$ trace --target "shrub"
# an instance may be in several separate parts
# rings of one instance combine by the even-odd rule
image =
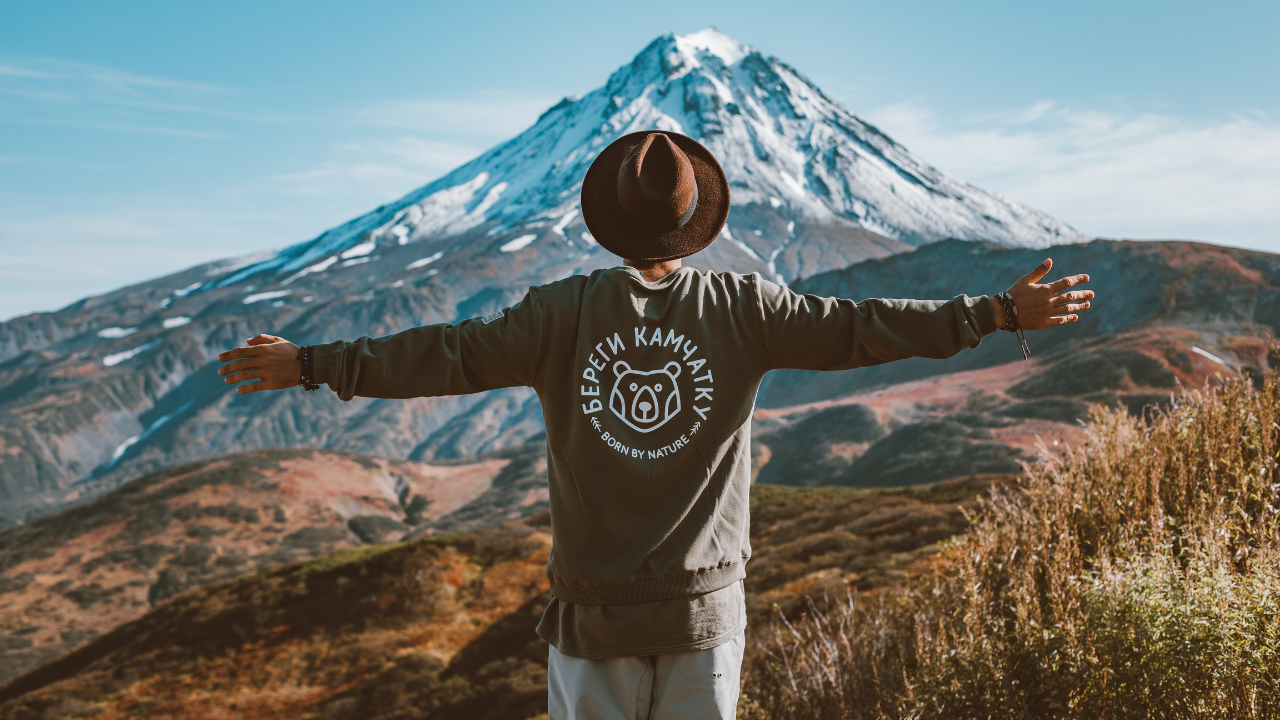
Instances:
[[[1272,376],[1255,388],[1246,380],[1227,380],[1220,389],[1189,392],[1145,421],[1107,410],[1093,415],[1084,444],[1030,468],[1016,485],[994,488],[969,531],[951,542],[933,571],[896,593],[817,604],[794,625],[782,618],[757,636],[746,674],[744,712],[746,716],[825,718],[1125,718],[1280,717],[1280,486],[1276,475],[1280,449],[1280,393]]]

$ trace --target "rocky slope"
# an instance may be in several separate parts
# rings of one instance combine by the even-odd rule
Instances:
[[[762,273],[785,282],[950,237],[1028,247],[1083,240],[1073,229],[1034,210],[966,184],[928,165],[839,105],[787,64],[710,29],[692,35],[659,37],[597,90],[553,106],[527,131],[419,190],[306,242],[277,251],[211,263],[74,304],[62,311],[17,318],[0,325],[0,523],[10,524],[114,487],[126,478],[178,463],[268,447],[321,447],[410,460],[461,458],[523,443],[541,431],[540,409],[532,392],[516,389],[474,397],[340,404],[324,393],[237,396],[218,383],[213,371],[215,354],[265,330],[305,344],[389,333],[417,325],[483,315],[517,300],[529,286],[617,263],[588,234],[576,207],[581,178],[599,149],[624,133],[649,128],[679,130],[702,140],[718,155],[731,181],[734,203],[725,233],[707,251],[689,260],[695,267]]]
[[[516,719],[546,717],[546,647],[532,631],[548,598],[543,568],[550,549],[545,512],[497,530],[358,548],[189,592],[0,688],[0,718],[19,720],[85,717],[271,718],[354,718],[380,720],[417,718]],[[995,478],[976,478],[923,490],[871,493],[845,489],[800,490],[759,486],[752,491],[754,571],[747,586],[751,623],[764,623],[776,604],[793,616],[803,609],[803,596],[856,590],[868,594],[898,583],[930,562],[940,541],[962,530],[979,494]]]

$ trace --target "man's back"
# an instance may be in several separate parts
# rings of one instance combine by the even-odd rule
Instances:
[[[996,298],[960,296],[950,301],[852,300],[803,296],[753,275],[699,273],[679,263],[715,240],[729,215],[729,186],[722,169],[705,147],[677,133],[645,132],[624,135],[601,152],[584,178],[581,205],[584,219],[601,246],[627,259],[627,265],[536,287],[514,307],[452,325],[425,326],[386,337],[299,348],[279,337],[262,335],[220,356],[227,383],[258,379],[239,393],[327,383],[344,401],[356,396],[399,398],[463,394],[519,385],[533,386],[542,402],[547,434],[553,549],[547,569],[553,596],[537,631],[549,644],[549,710],[552,718],[734,717],[746,619],[742,584],[749,548],[750,418],[759,382],[770,368],[840,370],[913,357],[948,358],[1001,326],[1033,329],[1073,323],[1093,293],[1064,291],[1087,275],[1036,286],[1053,265],[1048,260]]]
[[[720,589],[742,578],[749,556],[750,417],[762,375],[777,367],[832,370],[871,365],[909,356],[950,357],[996,328],[987,302],[962,296],[950,301],[872,300],[861,302],[798,295],[758,277],[681,268],[650,284],[632,267],[616,267],[533,288],[521,302],[507,310],[453,325],[422,327],[393,336],[316,347],[316,379],[333,387],[342,398],[461,394],[517,385],[533,386],[541,398],[547,431],[551,514],[555,547],[547,569],[554,595],[564,602],[585,604],[625,604],[684,597]]]

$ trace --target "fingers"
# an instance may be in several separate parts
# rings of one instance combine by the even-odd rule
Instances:
[[[241,359],[223,366],[218,369],[219,375],[225,376],[235,372],[251,369],[257,364],[260,358],[249,358]]]
[[[1064,293],[1050,298],[1048,302],[1053,305],[1058,305],[1071,302],[1076,302],[1093,299],[1095,295],[1094,291],[1090,290],[1083,290]]]
[[[1082,303],[1075,303],[1063,305],[1054,308],[1054,312],[1063,313],[1072,313],[1081,311],[1090,307],[1090,302],[1084,302]]]
[[[1087,273],[1063,278],[1048,285],[1051,292],[1058,293],[1070,287],[1089,282],[1089,277]]]
[[[260,334],[252,338],[250,338],[246,341],[252,346],[270,344],[285,341],[281,337],[264,334]]]
[[[253,368],[228,375],[223,379],[226,384],[234,384],[250,380],[263,380],[262,376],[260,372],[257,368]]]
[[[221,353],[218,357],[218,362],[226,362],[237,359],[244,358],[255,357],[260,354],[258,347],[287,341],[281,337],[264,334],[260,334],[247,340],[249,346],[243,346]]]
[[[256,357],[258,352],[252,347],[238,347],[222,353],[218,357],[218,362],[227,362],[238,359]]]
[[[259,381],[236,388],[237,393],[242,394],[246,394],[256,392],[267,389],[270,389],[265,381]]]
[[[1021,283],[1030,284],[1036,283],[1041,279],[1051,270],[1053,263],[1052,258],[1048,258],[1023,277],[1020,281]]]
[[[1076,322],[1079,319],[1077,315],[1071,315],[1057,316],[1049,318],[1045,326],[1046,327],[1060,326]]]

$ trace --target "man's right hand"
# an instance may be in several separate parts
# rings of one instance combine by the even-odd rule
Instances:
[[[248,345],[221,353],[218,357],[219,362],[228,363],[217,370],[224,378],[224,382],[229,385],[251,380],[258,381],[237,388],[237,392],[243,394],[266,390],[279,390],[300,385],[302,366],[298,356],[300,347],[280,337],[262,334],[247,340]]]

